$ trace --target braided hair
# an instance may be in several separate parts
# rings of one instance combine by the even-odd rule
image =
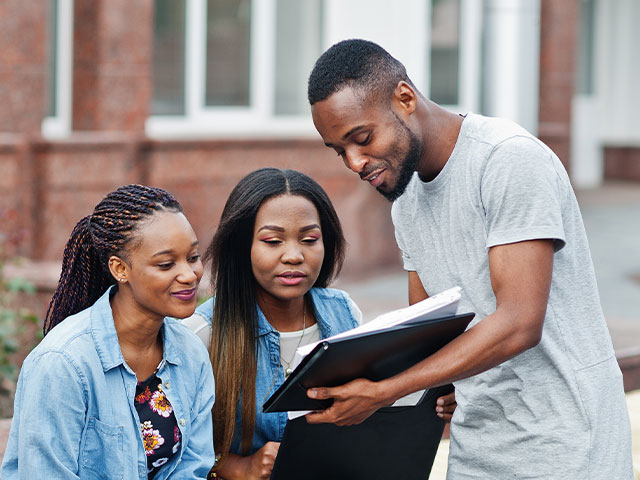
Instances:
[[[128,244],[132,239],[139,223],[159,210],[182,212],[182,208],[176,199],[169,193],[159,188],[133,184],[120,187],[106,195],[95,208],[92,214],[81,219],[74,228],[64,250],[61,275],[46,314],[43,330],[45,335],[54,327],[67,317],[85,309],[94,303],[111,285],[117,283],[108,270],[108,260],[113,254],[125,258]]]

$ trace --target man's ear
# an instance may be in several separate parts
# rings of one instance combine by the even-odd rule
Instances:
[[[398,82],[393,94],[393,102],[400,111],[406,115],[411,115],[417,109],[418,95],[415,89],[403,80]]]
[[[128,281],[128,277],[129,267],[124,260],[117,256],[114,255],[109,258],[108,263],[108,267],[111,274],[118,283],[125,283]]]

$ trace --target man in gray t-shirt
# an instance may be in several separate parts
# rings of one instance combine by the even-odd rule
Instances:
[[[555,154],[540,141],[512,122],[470,114],[464,117],[450,113],[422,96],[410,81],[402,65],[374,43],[352,39],[333,46],[317,61],[308,83],[314,122],[326,145],[336,150],[347,166],[393,202],[392,216],[405,268],[409,273],[409,300],[413,303],[457,284],[463,288],[462,309],[477,312],[470,329],[439,352],[401,374],[379,383],[360,379],[340,387],[311,389],[307,394],[316,398],[336,398],[331,408],[308,416],[309,422],[331,422],[342,425],[361,422],[376,409],[418,389],[455,382],[457,406],[452,421],[448,478],[632,479],[630,429],[621,376],[599,302],[595,277],[579,209],[565,170]]]

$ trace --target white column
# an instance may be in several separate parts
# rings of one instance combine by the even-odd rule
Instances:
[[[538,114],[539,63],[540,9],[540,0],[485,0],[485,8],[484,12],[485,26],[483,74],[483,112],[487,115],[512,119],[533,133],[537,134]]]

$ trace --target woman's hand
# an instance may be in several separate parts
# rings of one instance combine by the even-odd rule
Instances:
[[[267,442],[266,444],[253,454],[244,458],[249,461],[245,464],[247,469],[244,478],[251,480],[258,479],[270,479],[271,474],[278,451],[280,443],[276,442]]]
[[[451,393],[438,398],[436,402],[436,412],[439,417],[445,420],[445,422],[450,422],[454,411],[457,406],[457,403],[455,399],[455,391],[451,392]]]
[[[269,479],[271,474],[280,443],[276,442],[268,442],[253,454],[248,456],[242,456],[230,453],[224,456],[222,463],[216,469],[217,477],[229,480],[250,480]]]

